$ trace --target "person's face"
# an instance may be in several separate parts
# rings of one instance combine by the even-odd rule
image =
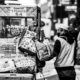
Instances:
[[[61,28],[57,30],[57,35],[60,36],[61,35],[63,30]]]
[[[58,36],[65,35],[66,32],[67,31],[61,28],[58,30],[57,29],[57,34]]]

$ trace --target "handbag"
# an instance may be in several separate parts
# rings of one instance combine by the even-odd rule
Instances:
[[[36,34],[34,32],[27,30],[25,34],[23,34],[25,35],[21,37],[19,44],[18,49],[23,52],[27,52],[28,54],[33,56],[34,55],[36,54],[36,49],[35,44],[33,38],[34,38]]]
[[[17,72],[20,73],[35,73],[37,71],[36,68],[36,62],[35,57],[32,57],[28,56],[26,57],[20,58],[14,61],[15,65],[17,69]]]
[[[48,61],[51,56],[52,52],[51,54],[51,49],[49,45],[45,45],[45,44],[38,41],[35,41],[37,52],[37,56],[40,61]]]

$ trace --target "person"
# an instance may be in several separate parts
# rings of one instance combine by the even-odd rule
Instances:
[[[51,55],[48,60],[53,59],[55,56],[56,58],[56,59],[54,63],[55,68],[58,74],[60,80],[75,80],[76,75],[74,67],[74,57],[75,43],[75,37],[74,39],[73,34],[72,36],[68,30],[68,26],[64,25],[65,24],[60,24],[57,29],[57,35],[54,40],[54,45],[49,47],[47,44],[48,44],[45,39],[45,41],[42,42],[50,48],[47,49],[54,48],[52,49],[51,49],[51,53],[50,51]]]
[[[74,63],[75,59],[74,61],[75,49],[75,37],[74,39],[73,35],[70,34],[70,31],[69,33],[65,25],[61,25],[60,27],[62,27],[58,29],[57,32],[58,36],[56,40],[54,45],[54,49],[57,55],[57,58],[54,64],[55,66],[55,68],[59,76],[59,79],[62,80],[62,79],[69,80],[75,80],[76,75],[74,67]],[[54,56],[54,53],[53,54]]]
[[[79,52],[79,46],[80,34],[80,25],[79,27],[78,22],[75,18],[75,20],[72,26],[70,28],[69,26],[68,32],[69,30],[70,34],[74,36],[76,44],[75,47],[75,53],[77,54],[73,55],[77,57],[74,57],[75,61],[75,64],[79,64],[79,57],[78,59],[79,55],[78,56]]]

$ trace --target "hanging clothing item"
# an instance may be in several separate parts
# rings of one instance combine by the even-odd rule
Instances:
[[[20,36],[22,36],[19,42],[19,44],[18,49],[25,55],[26,52],[27,56],[34,57],[35,57],[36,64],[37,70],[38,73],[39,69],[39,68],[43,68],[45,65],[45,61],[41,61],[37,58],[37,54],[38,50],[37,49],[37,45],[40,46],[42,46],[40,44],[36,44],[35,37],[36,39],[36,33],[32,31],[28,30],[24,31],[22,35]]]
[[[33,40],[33,39],[36,35],[37,34],[31,31],[27,30],[23,36],[22,36],[20,40],[18,49],[23,52],[26,52],[31,55],[35,55],[36,54],[36,50],[35,43]]]

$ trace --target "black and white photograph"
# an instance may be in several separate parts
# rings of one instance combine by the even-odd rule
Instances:
[[[80,0],[0,0],[0,80],[80,80],[80,18]]]

